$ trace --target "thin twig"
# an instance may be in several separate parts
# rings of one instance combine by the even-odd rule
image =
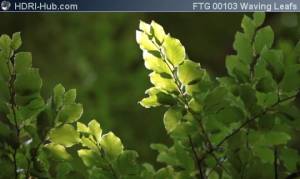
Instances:
[[[213,171],[219,166],[220,167],[229,175],[230,175],[226,168],[221,164],[226,160],[226,156],[223,158],[221,159],[223,160],[219,159],[215,162],[217,162],[215,166],[210,170],[207,176],[209,177],[209,176],[212,172]]]
[[[17,120],[16,110],[17,106],[15,97],[16,93],[15,89],[15,85],[14,85],[16,78],[15,66],[14,61],[14,56],[10,57],[9,57],[7,61],[7,67],[9,72],[10,78],[8,84],[9,85],[10,101],[13,117],[16,133],[17,141],[17,145],[19,145],[20,128],[19,127]],[[18,178],[17,165],[17,161],[16,157],[18,148],[16,145],[14,149],[13,156],[14,163],[15,177],[16,179]],[[13,69],[11,71],[9,63],[11,62],[12,66]]]
[[[200,179],[204,179],[204,174],[203,174],[201,161],[200,161],[196,150],[192,140],[190,136],[188,136],[189,142],[191,146],[195,160],[195,161],[197,164],[198,169],[199,173],[199,177]]]
[[[274,178],[277,179],[278,179],[278,162],[277,164],[278,156],[278,151],[276,146],[275,145],[274,152]]]

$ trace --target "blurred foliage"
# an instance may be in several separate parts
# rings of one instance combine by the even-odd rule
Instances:
[[[44,95],[49,96],[48,92],[60,81],[68,88],[78,88],[78,99],[83,103],[85,110],[83,120],[88,121],[92,118],[97,118],[101,122],[103,129],[112,129],[121,138],[128,148],[134,148],[139,152],[142,159],[153,162],[155,153],[149,149],[149,143],[158,142],[166,143],[170,140],[166,136],[164,128],[160,121],[162,114],[160,109],[145,110],[136,103],[144,95],[143,90],[150,86],[146,72],[143,67],[143,60],[135,42],[135,31],[140,19],[146,21],[155,20],[171,31],[174,36],[178,37],[185,46],[191,59],[199,62],[213,74],[225,74],[225,55],[233,52],[232,43],[234,35],[239,26],[243,14],[235,13],[167,13],[107,13],[91,14],[83,13],[37,14],[1,14],[0,19],[2,23],[0,33],[11,34],[16,31],[22,31],[23,40],[27,42],[22,49],[33,51],[34,57],[34,66],[40,68],[41,75],[44,79],[43,90]],[[267,20],[272,26],[278,37],[283,39],[275,39],[277,45],[285,46],[288,53],[290,41],[294,44],[300,35],[299,18],[297,14],[268,14]]]

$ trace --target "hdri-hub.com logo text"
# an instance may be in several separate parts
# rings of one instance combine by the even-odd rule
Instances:
[[[14,2],[16,3],[12,4],[8,1],[2,1],[1,4],[1,9],[4,11],[10,10],[19,11],[77,11],[78,9],[78,5],[76,4],[58,4],[51,2]],[[13,5],[13,8],[12,6]]]

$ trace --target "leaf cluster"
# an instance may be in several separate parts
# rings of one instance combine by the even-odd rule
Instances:
[[[5,171],[0,173],[0,178],[69,178],[74,177],[108,179],[112,178],[133,179],[137,178],[156,179],[184,179],[193,178],[208,179],[271,178],[291,178],[299,176],[299,155],[295,143],[300,122],[300,111],[295,102],[300,86],[300,65],[299,56],[300,42],[287,55],[283,49],[274,49],[274,32],[270,26],[263,26],[265,13],[254,13],[252,17],[244,16],[242,23],[242,31],[236,33],[233,45],[235,53],[226,57],[227,76],[213,78],[201,65],[190,60],[182,43],[167,33],[162,26],[153,21],[149,24],[141,21],[136,32],[136,39],[143,53],[145,67],[150,71],[149,78],[153,86],[146,90],[146,97],[139,102],[145,108],[162,106],[167,108],[162,120],[167,133],[173,141],[171,146],[160,144],[151,144],[151,148],[158,152],[157,161],[163,163],[164,167],[155,170],[151,164],[139,162],[137,152],[125,149],[120,139],[112,132],[104,133],[97,120],[91,120],[87,125],[79,121],[83,112],[83,105],[77,102],[75,89],[66,90],[61,84],[55,86],[51,95],[47,100],[41,96],[42,80],[37,69],[32,67],[32,57],[30,52],[18,52],[22,42],[19,32],[10,36],[2,35],[0,39],[0,168]]]

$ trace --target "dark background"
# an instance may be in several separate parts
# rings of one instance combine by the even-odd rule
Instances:
[[[150,87],[148,76],[149,71],[144,68],[141,51],[135,41],[135,31],[140,20],[148,22],[154,20],[164,26],[165,30],[175,37],[181,40],[186,49],[190,59],[200,62],[212,75],[219,76],[226,73],[224,63],[225,56],[233,52],[232,46],[235,32],[241,30],[240,25],[243,14],[239,13],[75,13],[42,13],[26,14],[0,13],[0,33],[10,34],[19,30],[22,34],[24,44],[22,50],[32,52],[34,66],[40,68],[41,75],[44,80],[43,89],[44,96],[49,97],[55,84],[61,83],[68,88],[76,88],[78,93],[78,99],[84,106],[84,114],[81,120],[86,122],[94,118],[101,122],[102,128],[106,131],[111,130],[119,136],[128,149],[134,149],[138,151],[142,160],[154,163],[156,153],[149,148],[150,143],[170,143],[163,126],[162,119],[164,109],[144,109],[138,103],[144,96],[144,91]],[[300,36],[299,19],[297,14],[277,14],[267,14],[266,23],[272,26],[276,34],[276,45],[295,44]]]

